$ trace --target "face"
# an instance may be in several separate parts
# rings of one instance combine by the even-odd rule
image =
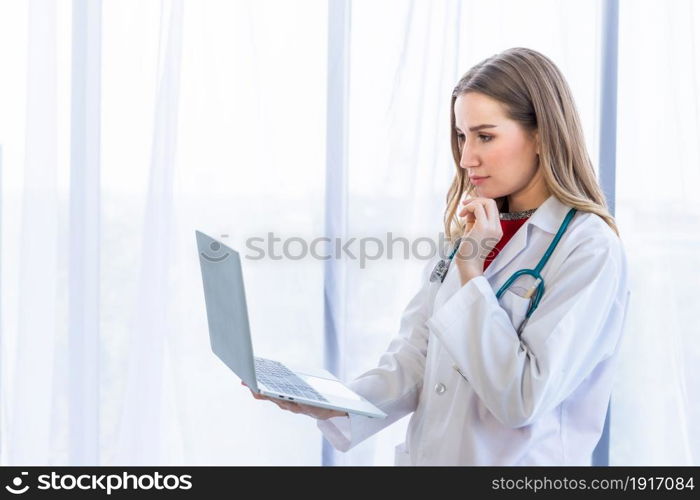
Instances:
[[[530,198],[541,197],[541,189],[544,184],[538,164],[537,134],[529,135],[520,124],[506,117],[504,109],[498,101],[479,93],[470,92],[457,97],[454,105],[455,121],[461,153],[460,166],[476,187],[476,196],[495,199],[501,197],[508,196],[510,207],[514,205],[511,200],[518,200],[518,204],[528,204]],[[494,125],[491,127],[469,130],[482,125]],[[472,179],[471,176],[486,177],[482,180]]]

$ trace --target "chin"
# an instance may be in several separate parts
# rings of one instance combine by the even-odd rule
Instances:
[[[474,193],[479,197],[495,199],[503,195],[493,189],[486,188],[482,186],[476,186]]]

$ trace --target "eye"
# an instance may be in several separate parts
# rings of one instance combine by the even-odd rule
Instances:
[[[478,136],[482,142],[486,143],[491,142],[492,136],[485,135],[481,134],[478,135]],[[464,134],[459,133],[458,132],[457,137],[459,141],[463,141],[464,139]]]

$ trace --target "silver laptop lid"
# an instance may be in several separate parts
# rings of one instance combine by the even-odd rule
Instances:
[[[196,231],[196,236],[205,297],[211,347],[213,352],[252,389],[258,390],[255,374],[254,358],[250,334],[245,292],[239,253],[200,231]]]

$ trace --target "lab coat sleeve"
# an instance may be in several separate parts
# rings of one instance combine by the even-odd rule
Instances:
[[[398,334],[391,340],[387,349],[381,356],[377,367],[371,369],[346,385],[387,414],[385,419],[372,418],[354,414],[317,421],[317,426],[332,445],[339,451],[346,451],[416,409],[419,395],[422,385],[427,351],[428,333],[426,322],[432,305],[429,299],[431,289],[429,275],[438,258],[429,261],[423,269],[421,288],[410,301],[402,315]]]
[[[520,339],[506,311],[500,306],[493,288],[484,276],[478,276],[465,284],[436,311],[427,322],[430,329],[441,340],[460,370],[485,405],[500,422],[511,428],[519,428],[530,424],[557,406],[572,393],[600,362],[613,353],[624,323],[624,314],[611,314],[611,308],[624,308],[626,295],[626,264],[621,244],[610,238],[592,236],[574,248],[545,281],[545,292],[538,307],[525,325]]]

